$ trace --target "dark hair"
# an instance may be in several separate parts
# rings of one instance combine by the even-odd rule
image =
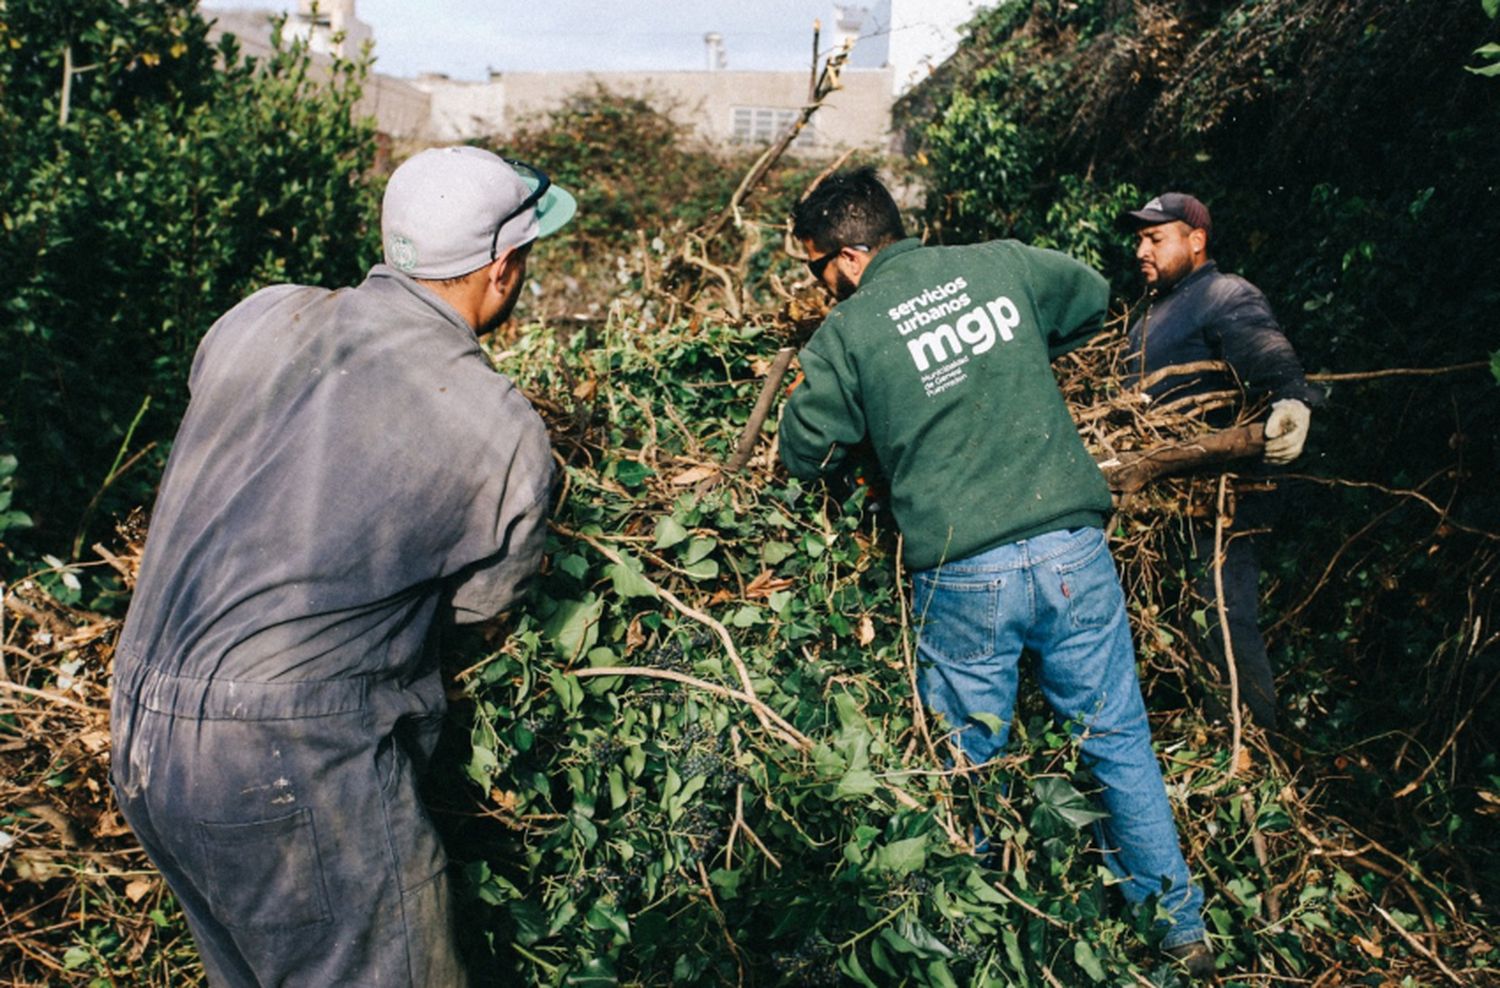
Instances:
[[[809,239],[818,250],[826,252],[861,244],[877,248],[903,238],[905,234],[898,207],[889,192],[876,176],[875,168],[867,167],[836,173],[824,179],[793,210],[793,236],[799,239]]]

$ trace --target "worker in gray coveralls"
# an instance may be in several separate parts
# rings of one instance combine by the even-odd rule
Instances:
[[[544,424],[521,393],[492,368],[476,339],[508,317],[524,281],[530,244],[568,222],[576,203],[538,171],[476,148],[452,147],[420,152],[392,174],[381,210],[385,260],[358,287],[335,290],[283,284],[258,291],[217,321],[199,347],[189,380],[191,399],[162,482],[137,586],[115,658],[112,781],[122,812],[183,906],[212,986],[452,986],[467,981],[456,952],[443,848],[417,796],[417,778],[431,752],[446,703],[428,633],[437,621],[478,622],[509,608],[539,564],[553,474]]]

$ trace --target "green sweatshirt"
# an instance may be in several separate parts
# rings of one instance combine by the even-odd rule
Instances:
[[[837,470],[850,447],[869,439],[891,485],[891,506],[905,540],[906,564],[923,570],[1006,543],[1060,529],[1102,525],[1112,505],[1105,479],[1083,446],[1052,374],[1049,360],[1078,346],[1100,329],[1109,294],[1105,280],[1090,268],[1062,254],[1009,241],[954,247],[924,247],[910,238],[885,247],[869,262],[856,293],[836,306],[799,355],[805,379],[789,399],[780,428],[780,453],[791,474],[808,480]]]

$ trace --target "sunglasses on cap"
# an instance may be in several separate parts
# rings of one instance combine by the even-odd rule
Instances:
[[[517,160],[505,158],[506,163],[516,170],[525,172],[536,179],[537,185],[518,206],[499,221],[492,236],[490,260],[495,261],[498,251],[498,236],[501,229],[511,221],[536,205],[547,192],[551,184],[550,178],[542,171],[534,166]]]
[[[809,270],[815,278],[821,280],[825,269],[845,248],[841,247],[816,258],[810,258],[806,261]],[[867,253],[871,249],[867,244],[848,245],[848,249]]]

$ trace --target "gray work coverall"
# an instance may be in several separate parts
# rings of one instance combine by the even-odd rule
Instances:
[[[514,603],[540,560],[553,467],[544,425],[524,397],[490,366],[468,324],[450,306],[406,276],[380,264],[357,289],[275,286],[252,295],[217,322],[199,347],[190,378],[191,399],[162,481],[137,586],[115,657],[112,782],[123,814],[179,898],[214,986],[446,986],[465,983],[454,945],[443,849],[416,793],[416,778],[434,743],[445,697],[427,640],[434,620],[482,621]]]

